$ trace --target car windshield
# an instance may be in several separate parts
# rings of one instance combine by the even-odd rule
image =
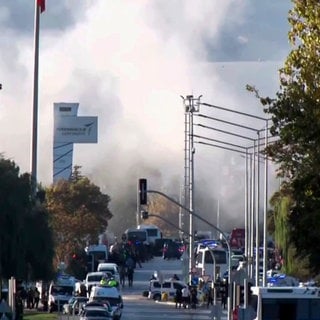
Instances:
[[[89,275],[87,279],[88,282],[100,282],[103,276],[103,274],[99,275]]]
[[[85,317],[109,317],[109,314],[107,310],[102,310],[102,309],[100,310],[92,309],[89,309],[85,310]]]
[[[121,303],[121,299],[118,297],[119,298],[111,297],[96,297],[95,296],[94,301],[98,302],[103,303],[107,301],[112,306],[116,306],[116,305]]]
[[[71,286],[61,286],[55,285],[54,287],[53,285],[51,292],[52,294],[61,295],[72,295],[73,291],[73,287]]]

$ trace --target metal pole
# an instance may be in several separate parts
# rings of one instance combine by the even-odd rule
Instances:
[[[255,267],[256,283],[255,281],[256,286],[259,286],[259,275],[260,259],[259,255],[260,241],[260,233],[259,229],[260,217],[259,211],[260,201],[260,167],[259,158],[260,150],[259,143],[257,145],[257,154],[256,152],[257,160],[257,165],[256,194],[256,235],[255,239],[256,245],[256,254]],[[257,135],[258,133],[258,143],[260,137],[260,133],[258,130]]]
[[[35,2],[35,10],[34,33],[34,75],[33,98],[33,113],[32,136],[32,144],[31,167],[31,179],[32,195],[35,196],[37,184],[37,154],[38,132],[38,77],[39,55],[39,23],[40,9],[36,0]]]
[[[248,205],[249,201],[248,196],[248,151],[246,148],[245,163],[245,189],[244,193],[245,199],[245,249],[244,254],[245,252],[245,257],[248,258],[248,252],[249,226],[249,222]]]
[[[256,163],[255,162],[256,142],[254,141],[253,153],[252,166],[252,177],[251,175],[252,182],[252,186],[251,193],[252,191],[251,204],[251,240],[250,238],[251,244],[251,249],[252,257],[251,255],[250,273],[250,277],[253,278],[254,273],[253,269],[254,259],[254,231],[255,211],[255,178],[256,180],[255,167]]]
[[[189,121],[190,132],[189,143],[189,150],[190,168],[189,166],[190,171],[190,175],[189,194],[190,195],[189,200],[189,208],[190,212],[193,212],[194,208],[194,156],[193,133],[193,111],[194,107],[193,102],[193,97],[188,95],[190,104]],[[192,236],[190,236],[189,239],[189,243],[190,247],[189,249],[190,253],[189,260],[189,268],[190,272],[193,268],[194,266],[194,256],[193,252],[194,244],[194,240]],[[190,214],[189,217],[189,234],[192,235],[194,234],[194,218],[192,214]],[[192,278],[191,272],[190,274],[190,282],[192,281],[191,276]]]
[[[148,193],[155,193],[161,195],[175,204],[184,209],[192,215],[193,215],[200,220],[207,224],[215,230],[219,232],[225,241],[228,251],[228,283],[229,287],[228,294],[228,320],[231,318],[231,301],[232,303],[231,294],[231,248],[227,237],[222,230],[194,212],[191,211],[187,208],[182,205],[174,199],[168,196],[162,192],[154,190],[147,190]]]
[[[268,211],[267,213],[268,207],[268,158],[265,154],[264,178],[265,185],[264,190],[264,209],[263,230],[263,251],[264,249],[263,256],[263,286],[266,286],[266,279],[268,258],[267,243],[267,217]],[[267,148],[268,142],[268,120],[266,120],[265,135],[265,149]]]

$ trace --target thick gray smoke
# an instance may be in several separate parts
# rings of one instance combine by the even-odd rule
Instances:
[[[265,95],[273,95],[278,86],[277,71],[288,51],[286,36],[287,32],[286,16],[291,1],[219,0],[179,0],[161,1],[101,0],[86,2],[57,0],[47,2],[47,9],[41,16],[39,90],[39,117],[38,180],[48,186],[52,181],[53,102],[80,102],[79,115],[98,116],[99,126],[98,144],[75,145],[74,164],[82,166],[82,171],[111,196],[114,218],[110,223],[110,227],[118,230],[135,220],[137,179],[141,177],[147,177],[150,187],[178,196],[183,183],[184,149],[184,114],[181,95],[203,95],[202,101],[255,114],[263,114],[258,101],[244,89],[246,84],[255,84]],[[0,59],[1,81],[3,85],[0,98],[1,139],[0,152],[17,162],[22,171],[30,171],[30,166],[33,72],[33,3],[20,0],[0,4],[0,23],[2,31]],[[196,146],[195,165],[196,201],[202,214],[211,219],[216,219],[218,200],[220,204],[222,226],[227,228],[243,213],[243,159],[240,155],[227,153],[210,147]],[[216,111],[200,107],[203,114],[219,115]],[[233,115],[219,114],[230,121],[241,121]],[[213,131],[204,135],[218,137]],[[247,119],[252,126],[261,124]]]

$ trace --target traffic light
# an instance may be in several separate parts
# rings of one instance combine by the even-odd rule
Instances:
[[[139,201],[140,205],[147,205],[147,179],[142,178],[140,179],[139,180],[138,187],[138,191]]]
[[[143,220],[149,219],[148,218],[149,216],[148,211],[143,211],[145,210],[141,211],[141,216]]]

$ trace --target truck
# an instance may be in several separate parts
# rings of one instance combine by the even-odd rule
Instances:
[[[233,319],[244,320],[291,320],[320,319],[320,289],[316,287],[301,287],[289,286],[287,287],[251,287],[251,289],[248,293],[248,300],[246,304],[236,307],[233,312]]]

